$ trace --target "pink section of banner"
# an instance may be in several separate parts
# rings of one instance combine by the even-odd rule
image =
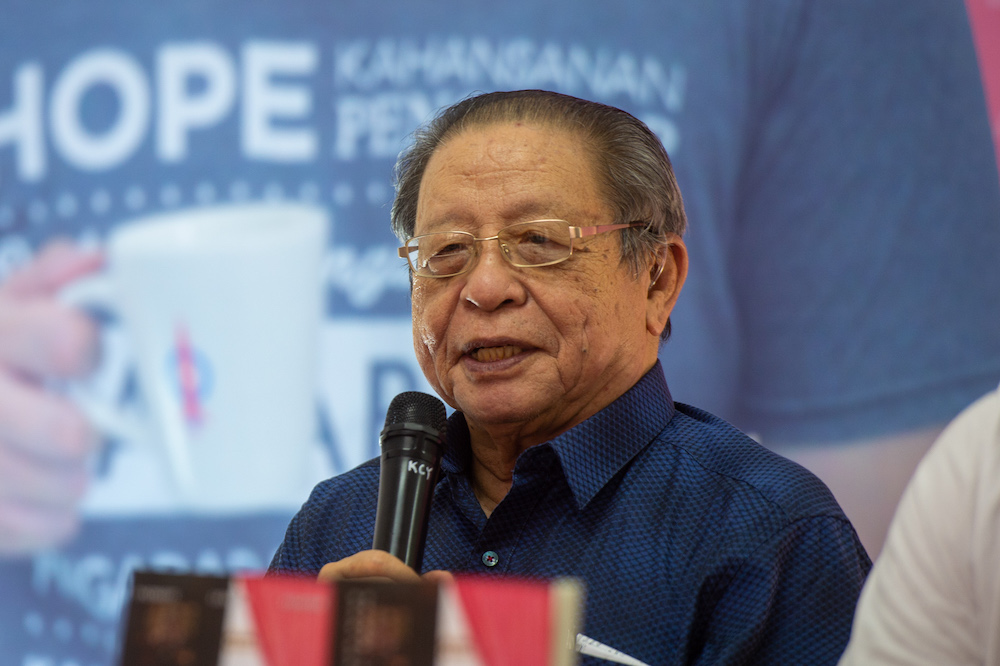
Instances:
[[[1000,157],[1000,0],[966,0],[979,61],[993,130],[994,146],[999,159]]]

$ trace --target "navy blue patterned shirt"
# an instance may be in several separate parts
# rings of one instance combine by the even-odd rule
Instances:
[[[586,582],[583,634],[650,664],[834,664],[847,643],[855,605],[871,563],[852,527],[826,487],[809,472],[763,448],[725,422],[705,412],[672,401],[659,364],[625,394],[595,416],[549,442],[529,448],[517,459],[510,491],[487,519],[471,487],[469,435],[463,415],[455,412],[448,422],[448,449],[434,497],[423,564],[425,570],[440,569],[504,577],[577,577]],[[375,459],[319,485],[290,525],[270,570],[315,573],[325,564],[372,547],[380,463]]]

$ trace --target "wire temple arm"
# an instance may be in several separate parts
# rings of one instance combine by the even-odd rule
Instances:
[[[569,226],[571,238],[583,238],[589,236],[621,229],[642,226],[646,226],[647,222],[635,221],[634,222],[606,225],[602,225],[583,227]]]

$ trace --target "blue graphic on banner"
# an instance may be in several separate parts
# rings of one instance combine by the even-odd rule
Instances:
[[[90,522],[69,548],[43,553],[31,560],[0,562],[0,577],[4,582],[5,603],[0,604],[0,663],[29,665],[110,664],[120,648],[119,626],[125,607],[132,573],[136,568],[209,573],[259,571],[268,564],[291,514],[265,514],[239,518],[148,518]],[[11,599],[23,600],[12,604]]]

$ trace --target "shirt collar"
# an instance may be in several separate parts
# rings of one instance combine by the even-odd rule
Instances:
[[[547,443],[539,445],[551,447],[560,461],[565,476],[579,508],[584,507],[604,486],[662,431],[676,411],[659,360],[631,389],[593,416]],[[471,453],[468,428],[463,413],[455,412],[449,419],[447,433],[447,450],[441,468],[448,473],[467,473],[471,466]]]

